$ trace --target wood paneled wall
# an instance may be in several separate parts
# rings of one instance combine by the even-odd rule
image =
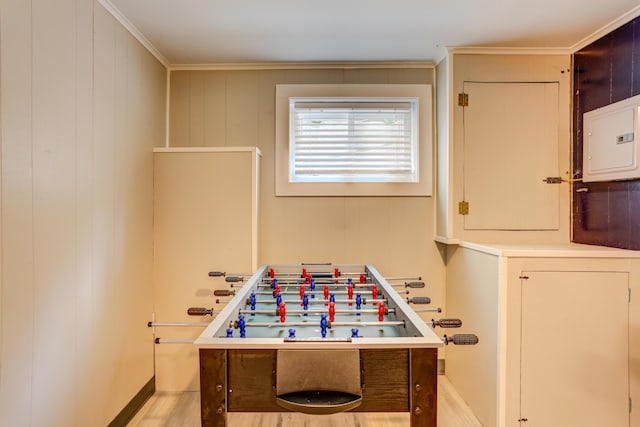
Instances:
[[[573,156],[574,172],[577,177],[582,177],[583,113],[640,94],[640,18],[636,18],[575,53],[574,58],[574,123]],[[579,183],[573,186],[573,242],[640,250],[640,180]]]
[[[146,324],[152,314],[153,208],[153,147],[163,145],[165,124],[166,70],[113,17],[93,0],[2,0],[0,21],[1,59],[1,180],[1,283],[0,426],[105,426],[153,376],[153,338]]]
[[[260,211],[259,264],[270,263],[326,262],[345,263],[371,263],[387,276],[421,275],[428,283],[423,295],[430,295],[434,306],[442,306],[444,293],[444,264],[434,240],[434,202],[432,197],[275,197],[275,84],[361,83],[366,84],[435,84],[434,68],[419,68],[335,69],[203,71],[172,71],[170,81],[170,147],[209,146],[258,146],[262,153],[260,176]]]

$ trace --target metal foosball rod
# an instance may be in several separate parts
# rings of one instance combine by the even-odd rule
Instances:
[[[157,344],[193,344],[195,340],[192,338],[162,338],[158,337],[154,339],[154,343]]]
[[[232,287],[234,286],[233,283],[242,283],[245,281],[245,277],[250,277],[252,274],[240,274],[242,273],[227,274],[226,272],[216,271],[210,271],[208,274],[209,277],[224,277],[226,283],[232,283]]]
[[[283,291],[281,290],[280,292],[282,296],[289,295],[300,295],[300,290]],[[269,291],[256,291],[254,295],[268,295],[273,296],[275,292],[273,290]],[[370,290],[366,290],[354,289],[353,292],[363,294],[371,294],[374,293]],[[335,291],[330,291],[335,295],[347,295],[350,293],[347,291]],[[233,293],[226,294],[220,293],[215,293],[214,291],[214,295],[219,296],[226,296],[233,295]],[[315,289],[315,291],[305,290],[307,293],[311,292],[315,292],[318,294],[322,294],[322,290]],[[407,290],[406,294],[410,293]]]
[[[457,334],[450,336],[445,335],[442,339],[444,344],[447,345],[451,344],[458,345],[474,345],[478,344],[479,340],[477,336],[473,334]],[[155,344],[193,344],[195,339],[185,338],[162,338],[158,337],[154,339]],[[327,341],[331,341],[330,337]],[[300,340],[304,342],[304,339]]]
[[[307,273],[304,275],[299,275],[293,274],[272,276],[268,275],[262,276],[260,281],[264,283],[269,283],[275,280],[286,283],[291,283],[289,282],[297,283],[301,281],[305,281],[307,282],[313,280],[317,282],[328,283],[344,283],[351,282],[354,284],[360,283],[362,284],[371,282],[371,277],[363,273],[348,273],[344,275],[335,276],[330,273],[324,274],[319,274]]]
[[[385,280],[390,281],[395,281],[399,280],[408,281],[421,281],[422,279],[421,275],[416,277],[385,277]]]
[[[410,282],[406,282],[402,284],[393,284],[390,286],[395,287],[414,288],[423,288],[425,287],[425,283],[421,281],[412,281]]]
[[[337,279],[343,276],[356,276],[362,273],[340,273],[336,276],[334,272],[328,272],[330,271],[323,272],[313,271],[304,272],[284,272],[275,274],[274,277],[265,277],[262,279],[277,278],[280,280],[291,280],[311,278],[318,280],[319,279]]]
[[[349,268],[354,265],[312,264],[304,264],[295,267],[303,267],[298,271],[280,271],[276,273],[273,267],[268,270],[263,277],[263,279],[294,280],[308,280],[312,279],[319,280],[334,280],[340,278],[349,278],[358,277],[361,282],[369,282],[371,278],[366,271],[359,270],[355,272],[349,272],[341,271],[339,266],[343,266]],[[318,267],[328,268],[328,270],[313,270]],[[359,269],[363,265],[355,265]],[[310,267],[309,271],[306,267]]]
[[[343,272],[336,268],[332,271],[306,271],[306,266],[313,266],[332,267],[336,265],[332,264],[308,264],[302,263],[301,265],[305,270],[300,272],[283,272],[277,273],[278,278],[284,277],[289,278],[293,277],[297,279],[304,279],[308,276],[315,279],[334,279],[345,278],[339,280],[346,281],[348,277],[364,277],[368,282],[370,278],[366,272]],[[244,281],[246,277],[249,277],[253,274],[243,273],[233,273],[233,274],[220,271],[212,271],[207,274],[211,277],[225,277],[225,281],[230,282],[240,282]],[[395,281],[399,280],[410,281],[418,283],[422,280],[422,276],[407,277],[400,276],[396,277],[384,277],[388,281]],[[272,280],[276,275],[272,268],[267,276],[262,280]],[[401,284],[391,285],[394,286],[405,286]],[[424,287],[424,285],[419,286],[408,286],[411,287]],[[298,267],[298,265],[292,265],[292,267]],[[271,277],[269,274],[273,274]]]
[[[208,326],[211,322],[167,322],[149,321],[147,324],[148,327],[198,327],[204,327]],[[214,309],[199,308],[189,308],[186,313],[191,316],[195,316],[214,315]]]
[[[432,312],[442,313],[442,309],[439,306],[438,308],[430,308],[416,309],[412,310],[417,313]]]
[[[330,329],[337,326],[360,326],[367,327],[374,326],[372,327],[381,326],[405,326],[405,321],[377,321],[351,322],[335,321],[333,322],[328,322],[328,328]],[[245,326],[246,328],[253,327],[266,327],[270,328],[279,327],[307,326],[314,325],[314,323],[306,322],[296,322],[286,321],[284,322],[247,322]]]
[[[330,267],[337,268],[335,267],[350,268],[360,268],[365,264],[361,264],[349,263],[351,264],[343,263],[338,263],[328,262],[324,262],[309,262],[291,263],[273,264],[269,264],[275,268],[288,268],[315,267],[321,267],[326,268]]]
[[[289,279],[273,278],[275,279],[267,278],[263,278],[259,286],[271,286],[273,281],[277,279],[277,283],[281,285],[294,286],[303,284],[308,285],[309,283],[306,278]],[[347,279],[325,278],[327,279],[317,278],[313,277],[312,279],[316,285],[322,285],[341,286],[343,287],[349,285],[349,280]],[[352,285],[355,287],[361,287],[370,286],[374,283],[370,282],[366,282],[352,281]]]
[[[147,325],[149,327],[197,327],[208,326],[211,322],[159,322],[149,321]]]
[[[379,309],[335,309],[335,314],[345,314],[349,315],[368,314],[379,314]],[[327,313],[327,309],[315,309],[301,310],[297,309],[291,310],[287,309],[287,314],[310,315],[319,315]],[[252,314],[265,314],[278,316],[279,312],[277,309],[273,310],[254,310],[240,309],[239,314],[249,315]],[[396,310],[393,308],[385,308],[385,314],[395,314]]]
[[[209,277],[249,277],[253,274],[249,273],[250,274],[244,273],[231,273],[227,274],[226,272],[216,271],[210,271],[208,274]]]
[[[235,290],[214,290],[213,293],[214,296],[235,296],[236,292]],[[283,296],[288,295],[298,295],[301,293],[298,291],[282,291],[279,293]],[[256,295],[269,295],[274,296],[274,291],[258,291],[253,293]],[[347,291],[331,291],[335,295],[347,295],[350,293]],[[374,293],[370,290],[365,291],[361,290],[357,290],[358,293],[365,294],[371,294]],[[227,300],[219,300],[222,302],[230,302]],[[323,292],[317,291],[319,295]],[[408,290],[405,294],[409,294]]]
[[[333,302],[329,299],[321,299],[315,298],[307,300],[309,304],[329,304],[330,302],[341,303],[348,303],[357,304],[357,299],[335,299]],[[363,298],[361,302],[364,306],[368,303],[374,304],[382,302],[386,305],[389,301],[385,298],[371,299],[370,300]],[[282,299],[282,302],[289,304],[300,304],[300,299],[292,299],[288,300]],[[256,300],[256,304],[273,304],[276,302],[273,300]],[[216,303],[227,303],[232,300],[224,300],[216,299]],[[249,300],[246,300],[246,306],[251,304]]]

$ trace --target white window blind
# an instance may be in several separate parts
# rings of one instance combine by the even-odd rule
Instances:
[[[289,182],[418,182],[418,98],[373,98],[367,97],[345,98],[315,98],[293,97],[289,99],[289,139],[290,149]]]

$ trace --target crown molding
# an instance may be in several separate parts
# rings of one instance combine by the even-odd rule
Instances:
[[[572,51],[568,48],[560,48],[556,47],[552,48],[548,47],[493,47],[471,46],[455,46],[446,48],[449,54],[482,54],[486,55],[490,54],[511,55],[569,55]]]
[[[288,70],[311,69],[387,69],[392,68],[397,69],[404,68],[402,69],[413,68],[418,69],[422,68],[431,69],[435,67],[434,61],[401,61],[359,62],[319,62],[271,62],[223,63],[201,64],[173,64],[169,67],[171,71],[222,71],[227,70],[231,71],[250,70]]]
[[[130,33],[161,63],[167,68],[171,65],[167,59],[128,19],[110,0],[96,0],[101,5],[119,22],[124,26],[126,30]]]

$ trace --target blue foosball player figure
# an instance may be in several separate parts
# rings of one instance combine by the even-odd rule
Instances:
[[[238,317],[238,327],[240,331],[240,337],[242,338],[246,338],[246,323],[244,315],[240,314]]]
[[[327,329],[328,325],[327,316],[326,314],[322,314],[321,317],[320,325],[321,327],[321,333],[323,338],[325,338],[327,333]]]

